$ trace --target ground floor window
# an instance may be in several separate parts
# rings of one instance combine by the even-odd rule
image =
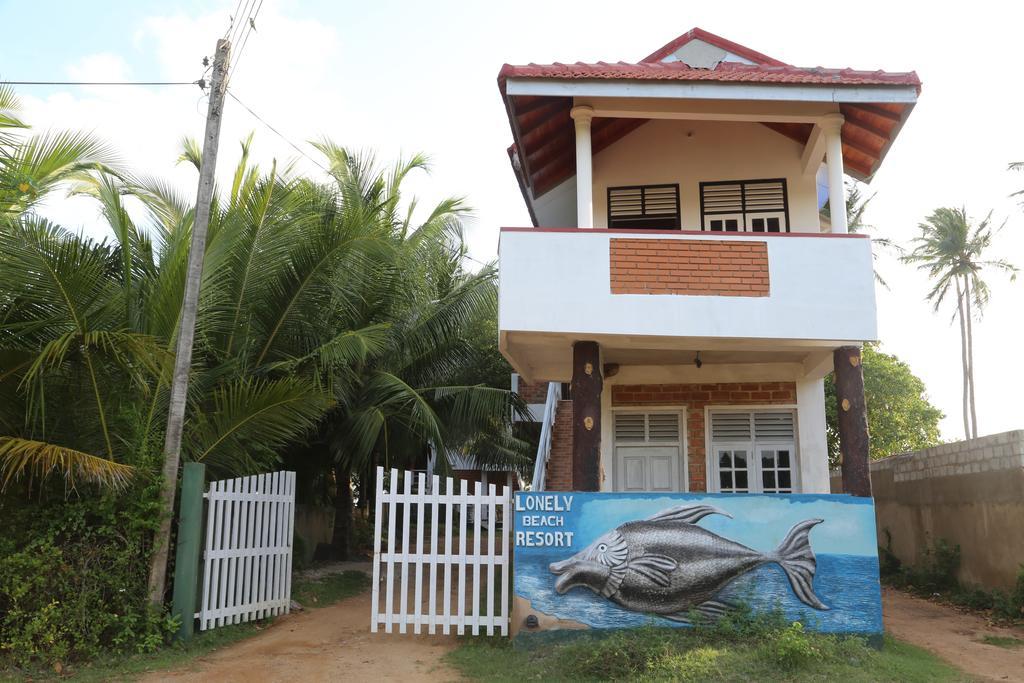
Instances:
[[[613,489],[617,491],[686,491],[686,471],[684,458],[683,411],[677,410],[630,411],[615,411],[613,415],[614,458]]]
[[[709,482],[711,489],[719,492],[786,493],[798,491],[795,437],[795,410],[757,410],[751,411],[711,410],[710,415],[710,433]]]

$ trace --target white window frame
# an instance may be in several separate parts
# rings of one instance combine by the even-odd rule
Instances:
[[[669,406],[634,406],[618,408],[612,408],[611,433],[611,447],[612,491],[618,491],[618,459],[616,449],[619,444],[615,437],[615,415],[622,413],[674,413],[678,414],[680,429],[680,439],[678,443],[680,450],[680,461],[679,465],[681,482],[679,492],[689,492],[688,455],[687,406],[671,405]],[[669,442],[651,442],[646,440],[646,432],[644,444],[658,444],[669,445]],[[623,445],[639,445],[641,442],[623,442]]]
[[[753,433],[749,442],[722,441],[719,445],[725,448],[744,448],[749,451],[748,460],[748,493],[763,493],[763,483],[761,475],[760,455],[757,451],[759,446],[792,445],[791,463],[792,493],[787,495],[802,493],[801,461],[799,437],[799,412],[796,404],[759,404],[755,405],[728,405],[706,406],[704,410],[706,467],[707,488],[709,493],[721,493],[718,459],[714,450],[711,425],[711,413],[716,412],[739,412],[746,413],[791,411],[794,417],[793,440],[755,440]]]

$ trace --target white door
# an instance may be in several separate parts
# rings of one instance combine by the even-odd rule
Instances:
[[[682,417],[680,411],[616,412],[614,416],[615,458],[613,480],[613,489],[617,491],[663,491],[668,492],[685,490],[683,472],[683,452]]]

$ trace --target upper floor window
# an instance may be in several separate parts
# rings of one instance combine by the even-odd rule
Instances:
[[[788,193],[785,179],[701,182],[700,187],[701,221],[702,229],[710,231],[745,232],[789,232]]]
[[[680,229],[679,184],[664,184],[660,185],[648,185],[608,187],[608,228],[659,229]]]

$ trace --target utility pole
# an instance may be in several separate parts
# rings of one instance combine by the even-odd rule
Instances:
[[[161,605],[165,590],[171,526],[180,460],[180,452],[192,351],[213,189],[230,53],[230,41],[221,38],[217,43],[211,78],[211,86],[203,146],[192,236],[176,345],[175,363],[170,390],[169,411],[165,438],[161,498],[161,523],[154,540],[154,546],[149,575],[149,601],[155,605]]]

